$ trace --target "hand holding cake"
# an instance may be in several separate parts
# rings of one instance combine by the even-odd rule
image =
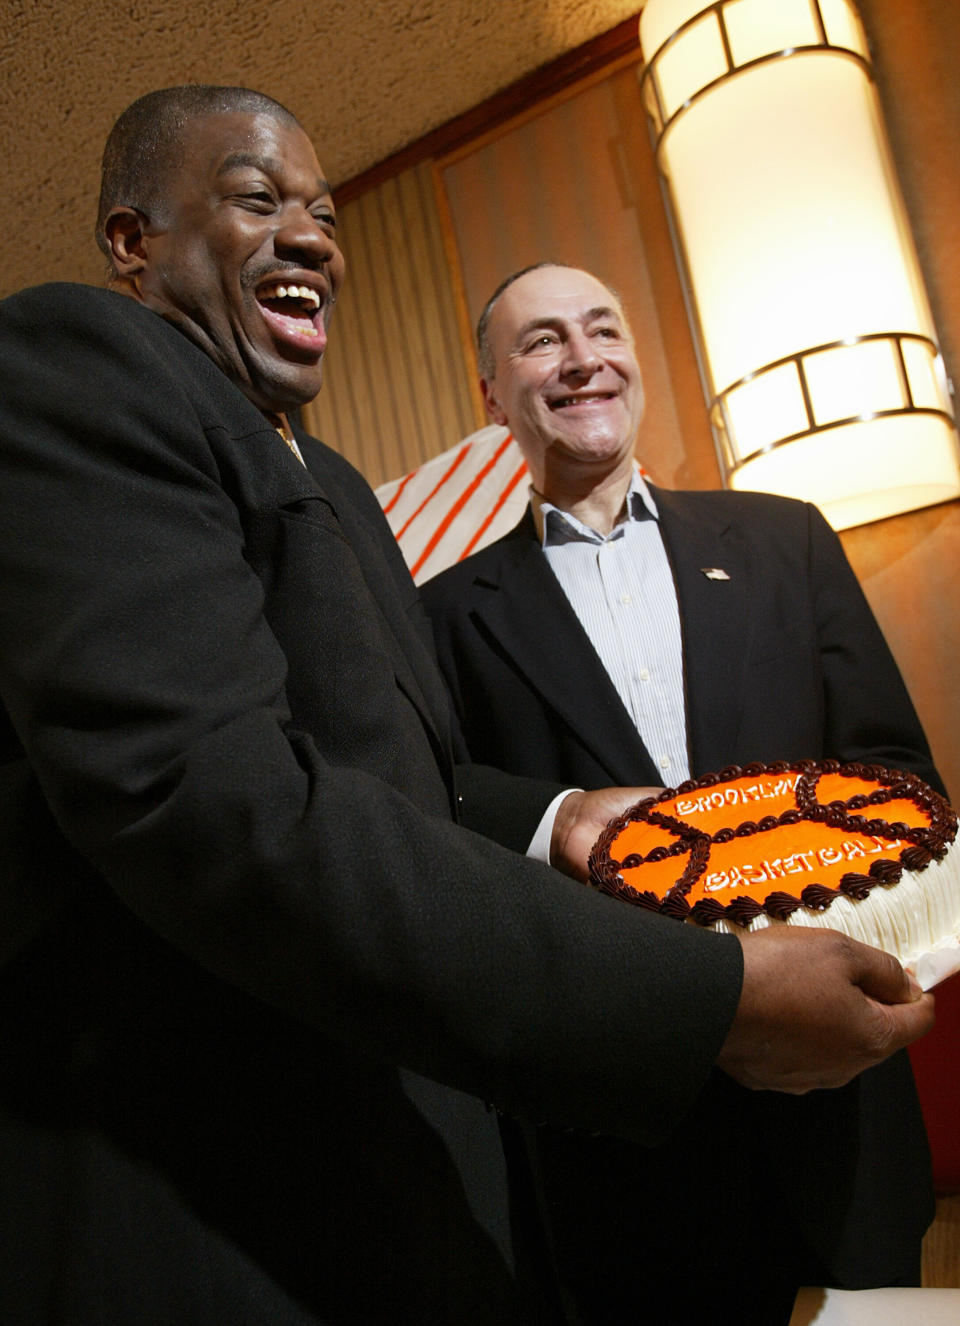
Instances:
[[[933,996],[921,992],[916,982],[892,956],[833,931],[777,926],[740,934],[744,960],[744,979],[738,1011],[716,1063],[745,1087],[801,1093],[815,1089],[840,1086],[930,1030],[934,1021]]]
[[[588,859],[594,843],[610,821],[640,800],[658,796],[664,789],[657,787],[609,787],[587,792],[575,790],[568,793],[558,807],[554,822],[550,847],[550,864],[567,875],[582,882],[587,882],[589,876]]]

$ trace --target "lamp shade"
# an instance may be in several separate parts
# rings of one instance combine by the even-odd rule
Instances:
[[[816,502],[837,529],[960,496],[960,469],[951,398],[915,250],[890,155],[864,34],[854,6],[846,0],[648,0],[640,17],[644,101],[654,129],[658,165],[664,180],[724,480],[728,486],[784,493]]]

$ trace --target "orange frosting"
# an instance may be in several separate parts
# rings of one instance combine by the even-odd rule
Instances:
[[[761,904],[771,892],[782,891],[797,895],[811,882],[837,888],[843,876],[851,872],[866,874],[873,861],[898,855],[907,844],[904,840],[870,836],[822,824],[801,822],[721,843],[711,843],[706,869],[685,895],[691,906],[701,898],[713,898],[725,905],[735,896],[750,896]],[[686,853],[633,867],[621,867],[623,881],[639,891],[650,890],[662,898],[687,867],[690,855]],[[611,854],[622,861],[631,853],[649,852],[651,845],[642,824],[629,825],[611,844]]]
[[[932,814],[912,798],[904,797],[847,809],[843,815],[853,823],[830,824],[803,819],[796,823],[778,824],[730,840],[710,843],[706,866],[684,894],[690,906],[705,898],[724,905],[744,895],[761,904],[774,891],[798,896],[807,885],[818,884],[837,889],[845,874],[867,874],[875,860],[896,859],[908,844],[887,826],[930,827]],[[757,826],[767,817],[778,817],[796,808],[797,770],[732,778],[674,795],[649,807],[647,813],[679,822],[677,827],[633,819],[609,843],[609,856],[619,862],[622,881],[639,892],[650,891],[662,899],[688,868],[693,839],[683,828],[713,837],[723,830],[735,831],[747,821]],[[834,808],[877,792],[877,781],[823,772],[816,784],[816,803]],[[659,860],[647,860],[653,849],[683,843],[683,850]],[[883,821],[884,831],[874,835],[854,826],[857,819]]]

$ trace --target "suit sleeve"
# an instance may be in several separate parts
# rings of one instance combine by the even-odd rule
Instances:
[[[247,562],[235,495],[225,490],[211,441],[217,424],[201,416],[189,369],[197,352],[164,327],[162,338],[142,310],[55,292],[10,300],[0,313],[0,692],[19,742],[88,889],[92,867],[122,908],[194,963],[365,1055],[404,1066],[489,1100],[510,1113],[654,1141],[666,1133],[702,1086],[735,1011],[742,974],[739,944],[621,906],[426,810],[377,771],[419,753],[378,746],[378,732],[399,713],[393,677],[389,683],[349,544],[333,525],[296,510],[284,524],[284,538],[305,540],[325,585],[312,638],[334,660],[316,689],[317,732],[293,722],[290,696],[298,685],[297,659],[284,653],[264,612],[264,585]],[[355,695],[353,732],[323,725],[330,705]]]

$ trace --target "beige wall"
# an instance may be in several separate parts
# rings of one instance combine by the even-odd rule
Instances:
[[[960,385],[960,80],[960,7],[955,0],[858,0],[871,45],[891,141],[948,370],[954,382]],[[955,805],[960,803],[960,503],[956,502],[849,531],[843,536],[846,550],[903,670]]]

